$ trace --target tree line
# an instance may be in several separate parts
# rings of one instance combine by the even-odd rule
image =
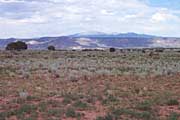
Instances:
[[[15,41],[17,42],[12,42],[8,44],[7,45],[5,49],[8,50],[19,50],[17,51],[23,50],[27,50],[28,48],[28,46],[25,42],[21,41]],[[49,50],[54,51],[57,49],[53,46],[51,45],[46,48]],[[111,52],[115,52],[117,50],[114,48],[109,48],[110,53]]]

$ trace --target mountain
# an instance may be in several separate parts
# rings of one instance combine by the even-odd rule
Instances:
[[[71,35],[68,36],[75,37],[97,37],[100,36],[98,37],[102,36],[100,37],[108,35],[107,34],[102,32],[94,31],[90,31],[88,32],[84,32],[78,33]]]
[[[0,49],[4,49],[8,43],[16,41],[23,41],[27,43],[29,49],[47,49],[48,46],[51,45],[55,46],[58,49],[74,49],[93,48],[107,48],[111,47],[120,48],[133,48],[152,47],[180,47],[180,38],[167,37],[163,37],[150,35],[133,33],[115,33],[109,34],[100,32],[96,32],[92,31],[94,32],[84,32],[71,35],[55,37],[48,37],[24,39],[11,38],[7,39],[0,39]]]
[[[113,38],[111,37],[120,38],[135,38],[133,37],[140,38],[153,38],[157,36],[143,34],[139,34],[131,32],[127,33],[114,33],[110,34],[99,32],[81,32],[83,33],[78,33],[70,36],[73,37],[79,37],[94,38],[98,38],[96,37],[101,38],[105,38],[103,37],[108,38],[106,37]]]

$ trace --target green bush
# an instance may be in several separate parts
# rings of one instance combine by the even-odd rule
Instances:
[[[63,116],[63,110],[61,109],[49,109],[48,112],[49,117],[50,116],[61,117],[62,114]]]
[[[35,105],[25,104],[21,106],[20,109],[16,112],[19,114],[26,113],[30,113],[36,111],[37,107]]]
[[[142,112],[138,112],[133,110],[127,109],[115,109],[113,110],[112,111],[112,115],[113,115],[115,119],[119,119],[121,115],[130,115],[132,117],[140,119],[147,120],[151,119],[153,117],[151,113],[146,111]]]
[[[69,108],[67,109],[65,115],[66,113],[66,117],[74,117],[72,118],[76,117],[76,113],[74,109],[75,108]]]
[[[136,106],[137,109],[146,111],[151,110],[151,103],[149,101],[145,101],[140,103]]]
[[[111,52],[115,52],[117,50],[114,48],[110,48],[109,51]]]
[[[55,47],[53,46],[48,46],[48,50],[55,51]]]
[[[176,113],[171,113],[168,119],[169,120],[178,120],[178,119],[180,116],[180,115],[179,115]]]
[[[169,99],[171,100],[168,100],[166,104],[170,106],[176,105],[180,105],[179,104],[178,100],[174,99]]]
[[[114,119],[113,115],[109,114],[107,114],[107,115],[103,117],[101,116],[97,117],[96,120],[114,120]]]
[[[6,50],[26,50],[28,47],[26,43],[21,41],[19,41],[10,43],[6,46]]]
[[[86,109],[88,107],[87,103],[80,101],[78,101],[74,103],[73,106],[77,108],[84,109]]]
[[[66,104],[64,105],[70,104],[72,100],[70,99],[71,98],[65,97],[62,102],[64,103],[62,104]]]

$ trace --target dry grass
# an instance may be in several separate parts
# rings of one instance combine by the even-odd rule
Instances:
[[[180,54],[175,52],[168,52],[160,53],[154,57],[146,53],[131,52],[127,53],[116,52],[112,53],[105,51],[41,51],[28,51],[14,52],[0,51],[0,120],[49,120],[117,120],[121,119],[124,120],[128,119],[135,120],[164,120],[168,119],[173,120],[180,119],[180,70]]]

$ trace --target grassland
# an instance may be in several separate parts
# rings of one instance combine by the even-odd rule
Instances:
[[[180,53],[171,51],[156,53],[152,55],[148,52],[127,52],[123,53],[117,50],[116,52],[102,51],[28,51],[0,51],[0,120],[180,120]]]

